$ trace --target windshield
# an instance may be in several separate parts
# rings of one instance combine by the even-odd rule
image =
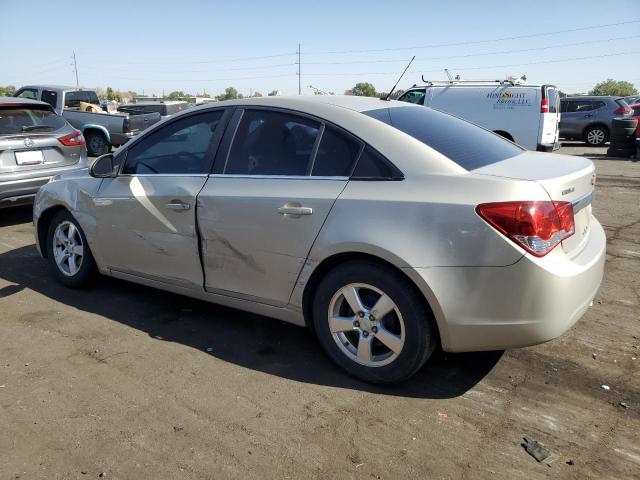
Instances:
[[[467,170],[472,170],[486,166],[517,155],[523,152],[522,148],[489,131],[461,119],[430,108],[421,106],[409,107],[402,106],[365,111],[364,114],[390,125],[419,140],[448,158]]]
[[[0,135],[15,134],[30,131],[50,131],[57,130],[66,125],[66,121],[62,117],[47,109],[43,109],[42,107],[30,108],[26,106],[12,107],[8,107],[0,106]]]

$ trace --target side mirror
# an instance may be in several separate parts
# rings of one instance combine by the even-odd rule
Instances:
[[[89,173],[92,177],[99,178],[111,178],[116,176],[117,172],[115,166],[114,157],[112,153],[107,153],[97,158],[89,168]]]

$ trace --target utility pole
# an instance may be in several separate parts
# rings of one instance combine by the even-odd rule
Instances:
[[[298,52],[297,50],[298,58],[298,68],[299,86],[299,90],[298,94],[301,95],[301,46],[299,42],[298,47]]]
[[[76,58],[75,51],[73,51],[74,70],[75,72],[76,80],[76,84],[77,88],[79,88],[78,73]]]

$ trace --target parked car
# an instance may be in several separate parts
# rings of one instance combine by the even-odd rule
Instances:
[[[558,148],[559,99],[557,88],[552,85],[519,84],[512,81],[479,82],[471,81],[432,82],[422,86],[414,86],[404,93],[398,100],[428,106],[455,115],[492,131],[530,150],[552,151]]]
[[[581,96],[577,97],[566,97],[561,100],[560,137],[568,139],[576,139],[583,140],[588,146],[601,146],[608,142],[613,118],[621,116],[627,116],[631,115],[631,110],[623,98],[612,96]]]
[[[632,96],[629,96],[623,97],[626,103],[631,106],[633,104],[640,102],[640,96],[636,95]]]
[[[165,119],[172,115],[188,109],[191,104],[185,101],[156,101],[154,102],[142,102],[120,105],[117,110],[121,112],[132,114],[151,113],[156,112],[161,115],[161,119]]]
[[[160,121],[160,115],[156,113],[133,115],[122,113],[113,114],[103,112],[96,91],[60,86],[41,86],[33,85],[20,88],[14,96],[20,98],[29,98],[43,101],[51,105],[55,111],[65,117],[69,123],[80,130],[85,136],[89,155],[96,156],[106,153],[114,146],[122,145],[149,126]],[[81,108],[83,104],[94,111],[83,111]],[[91,106],[97,107],[93,110]]]
[[[371,382],[395,382],[409,377],[422,366],[436,346],[452,352],[501,349],[541,343],[560,335],[584,315],[602,280],[606,241],[603,229],[591,212],[595,168],[589,159],[528,151],[499,136],[450,115],[409,103],[361,97],[322,96],[314,97],[265,97],[222,102],[180,113],[148,130],[113,154],[102,156],[85,172],[60,177],[40,189],[34,209],[37,245],[58,280],[71,287],[83,286],[96,272],[299,324],[312,326],[327,354],[350,374]]]
[[[39,187],[47,182],[55,175],[88,166],[85,143],[82,133],[73,128],[64,118],[56,114],[50,105],[37,101],[7,97],[0,97],[0,207],[15,206],[32,202]]]
[[[632,116],[636,119],[638,120],[638,125],[636,129],[636,138],[640,140],[640,103],[637,103],[630,105],[630,107],[632,111]]]

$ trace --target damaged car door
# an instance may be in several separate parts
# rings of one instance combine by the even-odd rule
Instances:
[[[183,287],[202,289],[203,279],[199,253],[196,219],[196,198],[207,180],[222,131],[224,110],[216,110],[178,117],[133,144],[116,157],[121,164],[119,174],[114,178],[105,178],[94,201],[96,210],[98,251],[103,265],[109,269],[112,275],[124,278],[131,275]]]
[[[237,111],[229,127],[214,167],[214,173],[199,195],[198,222],[202,237],[202,252],[205,274],[205,289],[210,292],[276,306],[287,305],[298,276],[312,246],[336,199],[345,187],[361,146],[359,141],[345,132],[316,119],[283,110],[272,110],[254,107]]]

